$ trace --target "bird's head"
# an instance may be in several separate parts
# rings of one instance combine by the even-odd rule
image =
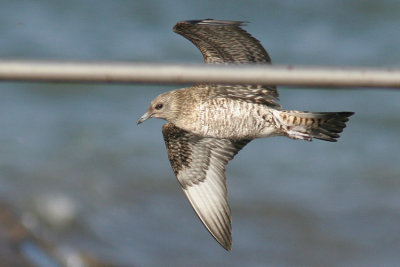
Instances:
[[[146,113],[138,119],[137,124],[139,124],[150,118],[158,118],[166,120],[172,123],[176,117],[177,117],[179,113],[179,109],[176,100],[175,91],[171,91],[159,95],[151,102],[149,107]]]

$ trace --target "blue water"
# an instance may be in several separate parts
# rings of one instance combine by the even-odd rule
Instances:
[[[400,143],[400,93],[393,90],[336,90],[332,91],[280,88],[281,103],[285,108],[318,111],[338,111],[347,110],[355,112],[338,143],[296,141],[283,138],[256,140],[244,148],[227,168],[229,197],[233,215],[233,250],[227,253],[213,240],[198,220],[177,183],[169,164],[161,134],[162,120],[150,120],[137,128],[135,121],[143,114],[152,98],[158,94],[178,87],[172,86],[4,83],[0,84],[0,197],[12,203],[30,224],[46,233],[46,239],[60,247],[68,246],[113,263],[131,266],[334,266],[339,265],[362,266],[394,266],[400,261]],[[400,2],[396,0],[304,1],[285,0],[275,1],[42,1],[1,1],[0,6],[0,58],[167,62],[201,62],[202,56],[190,42],[172,32],[172,27],[178,20],[212,18],[250,21],[246,29],[262,42],[276,64],[376,66],[400,66]]]

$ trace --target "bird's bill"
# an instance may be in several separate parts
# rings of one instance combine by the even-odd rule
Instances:
[[[148,112],[147,112],[137,120],[137,123],[138,125],[150,118],[152,114],[151,114]]]

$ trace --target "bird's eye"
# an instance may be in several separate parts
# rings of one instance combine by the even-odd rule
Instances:
[[[161,103],[160,103],[156,105],[155,108],[157,110],[159,110],[163,108],[163,104]]]

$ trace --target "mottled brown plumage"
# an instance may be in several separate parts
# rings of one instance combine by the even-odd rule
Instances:
[[[190,87],[167,92],[156,97],[151,103],[147,111],[137,122],[140,123],[151,117],[164,119],[169,122],[163,126],[163,134],[170,162],[176,176],[197,215],[214,238],[227,250],[231,250],[231,214],[227,199],[225,168],[229,161],[252,139],[274,136],[286,136],[290,138],[311,141],[313,138],[335,142],[352,112],[308,112],[285,110],[277,103],[278,93],[275,86],[250,85],[237,85],[200,84]],[[188,39],[200,49],[206,63],[261,64],[269,64],[271,60],[268,54],[257,39],[253,37],[241,28],[242,22],[205,19],[178,22],[173,30]]]
[[[201,51],[205,63],[212,64],[270,64],[271,60],[270,56],[258,40],[241,28],[245,23],[238,21],[227,21],[207,19],[203,20],[194,20],[178,22],[173,28],[174,32],[178,33],[192,42]],[[242,99],[249,95],[250,91],[259,101],[277,108],[281,106],[274,101],[278,100],[279,95],[276,86],[249,85],[245,86],[241,85],[236,85],[225,86],[221,85],[220,88],[221,93],[225,93],[225,97],[238,97]]]
[[[240,140],[236,141],[227,139],[205,138],[183,130],[170,123],[164,125],[162,130],[170,161],[173,169],[184,192],[196,213],[205,226],[220,244],[229,250],[231,247],[231,212],[227,200],[227,194],[225,172],[225,167],[227,164],[241,148],[247,144],[250,140]]]

